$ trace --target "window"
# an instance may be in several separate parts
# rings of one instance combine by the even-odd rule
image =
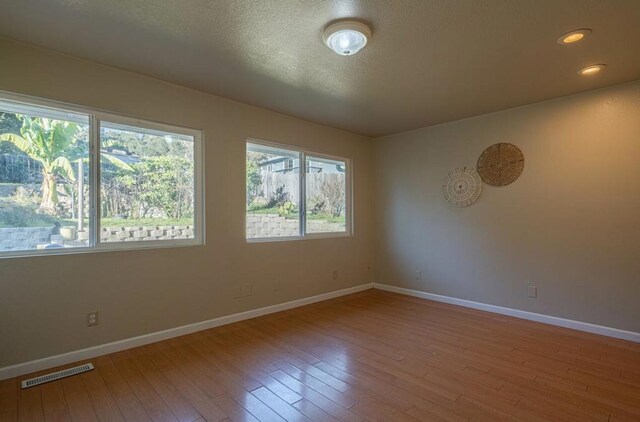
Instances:
[[[271,240],[348,235],[350,231],[350,169],[348,160],[295,150],[273,144],[248,141],[246,153],[246,235],[248,240]]]
[[[346,199],[347,189],[346,173],[347,167],[346,161],[321,158],[308,155],[306,159],[306,187],[305,191],[306,197],[306,233],[319,233],[346,232],[346,211],[347,203]]]
[[[100,179],[101,204],[100,211],[100,241],[108,243],[161,240],[194,239],[194,145],[193,136],[189,136],[116,124],[104,121],[100,126],[100,148],[101,152]]]
[[[197,131],[131,119],[69,106],[60,107],[51,103],[7,94],[0,94],[0,257],[129,248],[175,246],[201,244],[203,240],[201,175],[201,134]]]

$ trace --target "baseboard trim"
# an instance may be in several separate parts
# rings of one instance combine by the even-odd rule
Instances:
[[[228,324],[290,309],[366,290],[373,288],[372,282],[362,285],[317,295],[292,301],[220,317],[204,321],[113,342],[53,356],[0,368],[0,380],[17,377],[27,374],[91,358],[180,336]]]
[[[415,297],[456,305],[524,319],[577,330],[640,343],[640,333],[568,319],[499,306],[441,295],[384,284],[377,283],[373,283],[373,288]]]

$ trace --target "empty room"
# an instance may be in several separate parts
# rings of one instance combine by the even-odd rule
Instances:
[[[503,421],[640,422],[640,0],[5,0],[0,4],[0,421],[180,421]]]

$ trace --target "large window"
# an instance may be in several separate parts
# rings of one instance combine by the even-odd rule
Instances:
[[[2,93],[0,97],[0,257],[111,249],[189,245],[202,243],[201,134],[197,131],[131,119],[100,112],[93,112],[70,106],[60,107],[51,103]]]
[[[248,240],[271,240],[348,235],[350,231],[350,170],[348,160],[288,148],[249,140],[247,144],[246,159],[246,236]]]

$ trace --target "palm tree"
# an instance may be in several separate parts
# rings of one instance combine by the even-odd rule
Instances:
[[[31,158],[39,162],[42,166],[42,197],[38,212],[51,215],[55,215],[57,211],[58,200],[57,184],[58,176],[71,181],[75,181],[75,177],[72,162],[86,155],[86,148],[77,142],[78,125],[72,122],[51,119],[40,117],[33,118],[20,115],[19,117],[22,122],[19,135],[11,133],[0,134],[0,141],[10,142]]]

